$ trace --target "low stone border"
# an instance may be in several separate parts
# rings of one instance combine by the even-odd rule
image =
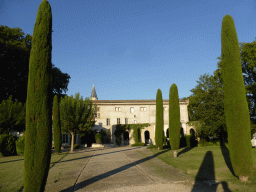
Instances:
[[[103,144],[93,143],[91,146],[92,148],[97,147],[114,147],[114,144]],[[85,147],[87,147],[87,144],[85,144]]]

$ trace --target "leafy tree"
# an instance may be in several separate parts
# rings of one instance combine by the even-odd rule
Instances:
[[[250,119],[244,84],[242,72],[241,61],[241,57],[239,51],[239,46],[234,22],[233,18],[229,15],[225,15],[223,19],[222,24],[221,37],[222,49],[222,53],[221,55],[222,59],[221,64],[222,62],[224,89],[224,106],[226,118],[226,122],[228,133],[228,137],[230,156],[232,166],[236,175],[239,176],[240,180],[248,180],[248,177],[251,173],[253,166],[252,151],[251,147],[250,134]]]
[[[169,101],[169,134],[171,149],[174,150],[174,157],[177,157],[177,149],[179,149],[180,141],[180,110],[179,103],[178,90],[176,84],[172,84],[171,88],[170,86]]]
[[[49,170],[51,156],[52,134],[52,65],[51,61],[52,41],[52,16],[50,4],[45,0],[43,0],[39,7],[34,28],[32,42],[32,47],[29,62],[29,72],[27,93],[26,116],[26,137],[25,142],[24,165],[24,191],[44,191]]]
[[[20,102],[25,103],[27,96],[27,91],[26,93],[28,82],[29,64],[29,60],[31,49],[31,44],[32,36],[27,33],[26,37],[20,28],[8,28],[10,27],[0,25],[0,61],[1,65],[0,70],[0,101],[8,99],[11,94],[14,100],[18,99]],[[59,68],[55,67],[52,63],[52,83],[53,91],[52,100],[55,95],[61,95],[64,90],[66,93],[70,77],[67,73],[62,73]]]
[[[64,96],[66,97],[61,99],[60,106],[60,115],[62,132],[69,133],[70,133],[72,137],[71,146],[71,151],[69,152],[73,152],[74,141],[74,137],[76,133],[80,133],[81,136],[85,135],[86,131],[87,133],[95,123],[92,119],[94,115],[94,112],[96,108],[96,105],[92,106],[92,101],[87,98],[84,101],[82,96],[80,99],[80,94],[76,92],[75,97],[74,99],[72,94],[70,97],[66,96]]]
[[[157,90],[156,103],[156,116],[155,133],[155,139],[156,147],[157,147],[159,151],[159,149],[163,149],[163,128],[164,124],[163,117],[163,106],[162,93],[160,89]]]
[[[25,103],[24,106],[22,103],[17,100],[14,103],[12,100],[12,96],[10,96],[8,100],[3,100],[1,104],[0,105],[0,134],[9,134],[9,132],[16,131],[21,132],[25,130],[25,119],[26,111],[26,107]]]
[[[54,147],[55,151],[59,154],[61,149],[61,132],[60,119],[59,104],[59,100],[57,95],[55,95],[53,105],[53,126],[54,142]]]
[[[205,74],[200,76],[199,81],[197,81],[198,85],[190,91],[193,93],[189,98],[189,103],[188,110],[190,118],[191,124],[195,126],[198,136],[203,139],[208,139],[208,136],[215,136],[221,138],[222,140],[226,139],[225,136],[227,131],[226,128],[226,123],[224,109],[224,101],[223,88],[223,84],[216,71],[213,75]]]
[[[240,43],[240,51],[241,57],[242,69],[245,87],[247,94],[248,107],[249,107],[251,121],[255,124],[256,124],[256,76],[256,41],[251,42],[253,43]]]

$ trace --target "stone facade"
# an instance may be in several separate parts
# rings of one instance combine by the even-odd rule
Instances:
[[[141,142],[149,143],[148,139],[151,139],[152,144],[155,144],[155,129],[156,107],[156,100],[97,100],[97,98],[92,96],[96,94],[94,85],[91,98],[94,104],[97,104],[97,110],[95,114],[95,118],[96,122],[94,127],[92,129],[99,131],[102,129],[107,131],[111,137],[111,142],[115,144],[115,136],[114,134],[116,124],[139,124],[148,123],[151,125],[141,130]],[[188,126],[188,122],[189,120],[187,107],[189,103],[189,100],[180,100],[180,116],[181,126],[184,130],[184,134],[189,134],[191,127]],[[164,131],[166,137],[167,135],[167,130],[169,126],[169,100],[163,100],[164,118]],[[135,143],[133,136],[133,130],[128,131],[129,135],[129,142],[125,142],[123,138],[123,144],[131,144]]]

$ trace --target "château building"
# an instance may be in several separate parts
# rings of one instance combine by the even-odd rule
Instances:
[[[95,119],[96,121],[94,126],[92,129],[99,131],[103,130],[107,131],[111,138],[111,142],[115,144],[115,137],[114,132],[117,124],[141,124],[148,123],[151,125],[141,130],[141,142],[147,143],[152,142],[152,144],[155,144],[155,130],[156,108],[156,100],[98,100],[94,84],[90,98],[94,104],[97,104],[97,109],[95,113]],[[179,100],[180,110],[180,124],[183,129],[184,134],[190,134],[190,129],[193,129],[188,124],[189,120],[187,107],[189,103],[189,100]],[[168,132],[169,124],[169,100],[163,100],[164,120],[164,134],[169,138]],[[123,144],[126,145],[135,143],[133,136],[133,130],[129,130],[124,134],[123,139]]]

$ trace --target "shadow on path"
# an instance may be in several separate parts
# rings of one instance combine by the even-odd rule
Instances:
[[[93,155],[89,155],[84,157],[76,158],[68,160],[60,161],[62,162],[58,162],[56,163],[61,163],[77,160],[84,159],[93,157],[98,156],[104,155],[107,154],[115,153],[125,151],[137,149],[142,147],[136,147],[136,148],[121,150],[116,151],[105,153]],[[93,151],[89,151],[87,152],[98,151],[96,150],[91,150]],[[76,153],[71,153],[68,155],[72,155]],[[84,150],[83,152],[85,152]]]
[[[165,150],[167,151],[163,151],[151,156],[141,159],[123,166],[113,170],[107,172],[97,176],[91,178],[87,180],[83,181],[61,191],[61,192],[68,191],[72,191],[81,189],[91,184],[108,177],[112,175],[116,174],[132,167],[137,165],[141,163],[143,163],[156,157],[159,155],[160,155],[169,151],[171,150]]]
[[[196,192],[203,186],[201,185],[205,185],[205,188],[208,188],[207,191],[217,191],[217,188],[218,184],[221,184],[224,190],[224,191],[231,192],[228,186],[227,182],[221,182],[217,183],[215,180],[215,172],[213,155],[211,151],[207,151],[207,152],[196,176],[195,183],[191,192]],[[209,187],[207,187],[209,186],[203,183],[207,183],[211,186]]]

